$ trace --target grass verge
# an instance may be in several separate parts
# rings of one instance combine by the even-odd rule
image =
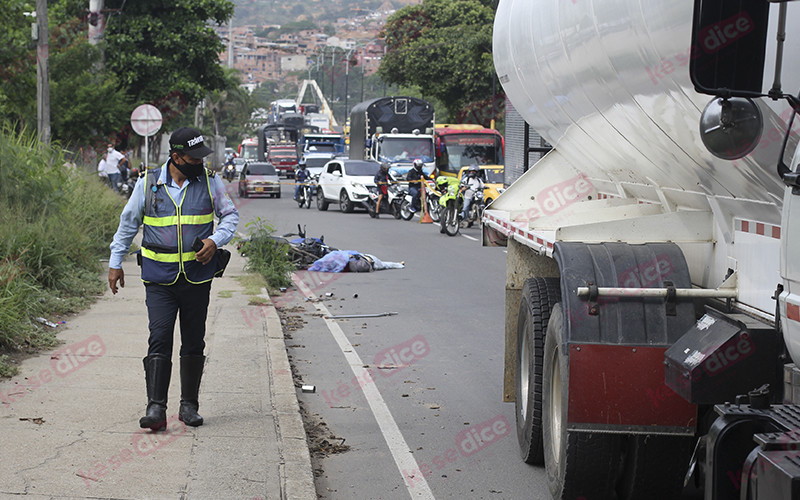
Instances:
[[[104,186],[96,176],[66,163],[58,148],[44,146],[30,133],[14,131],[10,125],[0,125],[0,269],[0,376],[14,376],[18,370],[9,360],[19,355],[54,346],[57,342],[54,331],[40,323],[37,318],[53,319],[79,311],[92,303],[104,291],[105,283],[101,276],[100,258],[108,256],[108,245],[116,228],[124,200]]]

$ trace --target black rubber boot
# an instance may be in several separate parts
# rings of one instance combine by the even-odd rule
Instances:
[[[195,355],[193,356],[181,356],[180,361],[181,393],[181,398],[179,414],[179,419],[187,425],[195,427],[203,424],[203,419],[198,413],[199,406],[198,397],[199,391],[205,359],[204,355]]]
[[[166,428],[166,418],[167,398],[170,381],[172,364],[170,359],[164,355],[156,354],[143,358],[148,402],[145,416],[141,418],[139,422],[141,428],[149,428],[154,431],[160,430]]]

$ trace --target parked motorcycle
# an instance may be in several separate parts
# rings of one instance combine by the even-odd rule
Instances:
[[[440,232],[453,236],[457,235],[460,227],[460,214],[463,204],[463,192],[460,188],[460,184],[457,178],[446,176],[441,176],[437,178],[437,188],[442,194],[439,200],[439,214]]]
[[[132,193],[136,183],[139,177],[139,172],[135,169],[130,169],[127,180],[124,182],[119,182],[117,185],[119,193],[123,195],[127,199],[129,199]]]

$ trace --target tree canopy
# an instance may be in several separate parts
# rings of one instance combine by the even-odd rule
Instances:
[[[389,18],[383,32],[387,50],[379,71],[381,76],[388,82],[420,88],[423,95],[437,98],[444,104],[450,117],[462,116],[473,106],[490,105],[494,71],[491,50],[494,11],[491,0],[424,0],[421,4],[409,6],[398,11]]]
[[[103,141],[116,134],[125,135],[131,111],[140,103],[152,103],[161,109],[166,127],[186,109],[191,108],[208,95],[231,87],[233,81],[225,76],[218,54],[224,47],[209,23],[225,24],[233,13],[233,3],[227,0],[177,0],[168,3],[161,0],[105,0],[103,16],[107,22],[104,40],[95,47],[88,43],[87,1],[83,0],[49,0],[48,8],[52,138],[64,144],[86,145]],[[0,33],[0,120],[14,123],[18,129],[36,127],[36,44],[31,39],[33,0],[0,0],[4,16],[4,28]]]

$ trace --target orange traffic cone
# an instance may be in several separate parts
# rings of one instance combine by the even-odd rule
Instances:
[[[426,186],[422,183],[425,182],[421,180],[421,186],[420,184],[421,190],[421,205],[423,210],[423,214],[420,219],[420,224],[429,224],[434,222],[427,209],[426,196]]]

